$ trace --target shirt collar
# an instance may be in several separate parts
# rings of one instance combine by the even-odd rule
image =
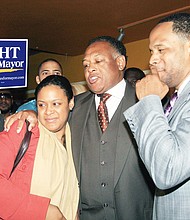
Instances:
[[[188,76],[187,76],[185,80],[183,82],[179,88],[177,92],[178,96],[180,95],[183,90],[190,80],[190,75]]]
[[[120,82],[113,87],[107,91],[105,92],[108,93],[117,98],[120,98],[124,96],[125,91],[126,83],[124,79],[123,78]]]

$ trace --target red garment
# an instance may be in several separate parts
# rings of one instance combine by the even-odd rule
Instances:
[[[25,125],[22,130],[19,134],[16,133],[16,129],[18,122],[15,122],[12,126],[9,132],[0,132],[0,219],[9,220],[45,220],[47,211],[51,199],[30,194],[30,189],[32,173],[37,144],[39,139],[39,130],[37,126],[32,130],[32,135],[29,147],[27,151],[22,159],[12,174],[11,178],[9,178],[17,152],[24,135],[26,129]]]

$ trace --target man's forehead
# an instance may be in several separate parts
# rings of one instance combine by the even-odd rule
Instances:
[[[50,61],[43,63],[41,67],[41,69],[46,68],[52,68],[53,67],[54,69],[55,65],[57,69],[61,69],[60,68],[59,64],[54,61]]]
[[[114,52],[114,48],[107,42],[96,42],[94,43],[87,48],[85,52],[83,61],[84,61],[86,57],[91,56],[95,57],[106,55],[111,53]]]

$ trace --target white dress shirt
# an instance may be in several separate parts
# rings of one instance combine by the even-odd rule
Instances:
[[[123,80],[119,82],[119,83],[109,90],[105,92],[111,94],[111,97],[106,101],[106,105],[108,110],[109,121],[111,121],[111,119],[113,116],[121,101],[123,97],[125,92],[126,84],[125,80],[123,78]],[[97,96],[97,93],[95,96],[96,109],[98,109],[98,106],[100,101],[100,97]]]

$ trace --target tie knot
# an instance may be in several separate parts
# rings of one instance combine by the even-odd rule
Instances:
[[[98,96],[100,96],[100,101],[102,101],[103,103],[107,103],[105,102],[109,99],[111,95],[107,93],[104,93]]]

